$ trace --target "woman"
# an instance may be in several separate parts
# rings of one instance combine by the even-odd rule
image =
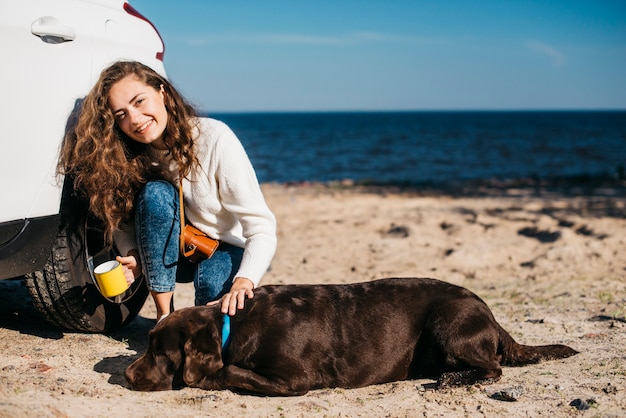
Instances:
[[[144,273],[157,311],[157,322],[173,310],[173,293],[177,277],[184,280],[193,277],[196,292],[195,303],[201,305],[221,298],[221,311],[233,315],[242,308],[246,297],[253,298],[253,288],[258,285],[276,250],[276,229],[275,218],[265,201],[253,168],[239,140],[226,125],[213,119],[197,117],[193,109],[167,80],[148,67],[138,62],[120,61],[104,70],[95,86],[84,100],[75,131],[62,147],[58,172],[73,177],[75,189],[89,198],[91,212],[105,222],[107,241],[113,243],[121,255],[118,260],[123,264],[129,283]],[[182,177],[185,218],[189,222],[221,243],[212,257],[193,265],[179,254],[179,228],[178,179]]]

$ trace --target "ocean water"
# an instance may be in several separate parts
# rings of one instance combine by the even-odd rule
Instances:
[[[255,168],[260,182],[281,182],[328,181],[349,179],[359,182],[410,184],[434,184],[470,180],[534,178],[554,178],[584,176],[622,176],[626,162],[626,112],[581,111],[551,112],[353,112],[287,113],[238,113],[209,115],[227,123],[236,133],[246,149]]]

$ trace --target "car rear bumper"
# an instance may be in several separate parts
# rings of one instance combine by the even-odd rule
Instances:
[[[0,224],[0,279],[13,278],[42,269],[51,253],[51,249],[57,236],[60,222],[60,214],[49,216],[8,222]]]

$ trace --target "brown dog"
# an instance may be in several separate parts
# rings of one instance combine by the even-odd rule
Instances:
[[[350,388],[420,377],[439,377],[438,387],[497,382],[502,373],[501,365],[515,366],[534,363],[544,359],[561,359],[578,353],[565,345],[521,346],[497,323],[487,305],[477,296],[467,289],[437,280],[423,279],[386,279],[348,285],[288,285],[259,287],[244,309],[231,318],[231,331],[227,347],[221,349],[224,318],[217,305],[188,308],[173,312],[150,332],[150,344],[147,352],[127,368],[125,374],[132,389],[147,391],[172,389],[187,386],[213,390],[227,389],[270,395],[301,395],[312,389],[337,387]]]

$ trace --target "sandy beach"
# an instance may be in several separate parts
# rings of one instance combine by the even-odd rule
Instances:
[[[517,184],[495,185],[452,193],[384,187],[361,187],[348,184],[263,184],[266,199],[278,218],[279,245],[275,259],[262,284],[301,283],[349,283],[388,277],[433,277],[466,287],[484,299],[502,326],[520,343],[535,345],[554,343],[566,344],[581,352],[574,357],[517,368],[505,367],[501,381],[491,385],[466,387],[436,391],[431,389],[433,381],[428,379],[389,383],[356,389],[328,388],[297,397],[262,397],[187,388],[175,391],[144,393],[129,391],[123,370],[147,348],[147,333],[154,325],[155,310],[149,300],[136,320],[126,327],[109,335],[69,333],[48,326],[34,309],[22,281],[0,281],[0,417],[171,417],[175,416],[264,417],[498,417],[626,417],[626,186],[623,182],[607,186],[579,187],[575,184],[545,188],[540,185]],[[193,284],[180,284],[175,297],[178,307],[193,305]],[[516,392],[516,401],[505,401],[496,395],[504,391]]]

